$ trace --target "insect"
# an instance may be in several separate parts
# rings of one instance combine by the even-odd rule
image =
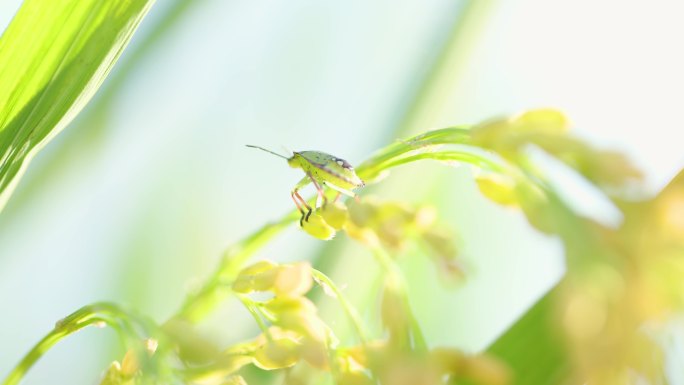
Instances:
[[[306,175],[304,178],[297,183],[291,192],[291,196],[297,208],[302,215],[300,219],[300,226],[305,219],[307,222],[313,210],[311,206],[302,198],[298,191],[310,182],[314,185],[317,191],[318,195],[325,205],[328,200],[322,188],[325,185],[339,192],[352,197],[356,197],[355,193],[351,191],[356,188],[363,187],[365,184],[357,175],[352,166],[345,160],[323,152],[315,151],[307,151],[293,152],[293,155],[289,158],[264,148],[252,145],[247,145],[247,147],[259,149],[280,157],[286,159],[290,167],[302,169]]]

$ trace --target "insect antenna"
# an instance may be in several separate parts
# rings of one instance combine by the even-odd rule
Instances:
[[[246,147],[255,148],[272,154],[285,159],[290,159],[287,157],[272,151],[258,146],[252,145],[246,145]]]

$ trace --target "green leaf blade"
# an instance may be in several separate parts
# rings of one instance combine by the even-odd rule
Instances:
[[[488,348],[487,352],[504,361],[514,373],[512,384],[519,385],[552,385],[566,383],[572,376],[572,366],[570,357],[560,329],[558,329],[554,305],[554,296],[558,295],[559,288],[555,287],[530,308],[526,313]]]
[[[90,0],[26,0],[0,39],[0,210],[4,207],[25,168],[35,153],[68,124],[92,97],[106,77],[132,36],[137,27],[155,0],[122,0],[112,1]]]

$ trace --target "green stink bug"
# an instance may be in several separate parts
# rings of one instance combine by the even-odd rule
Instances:
[[[287,157],[261,147],[252,145],[247,145],[247,147],[259,149],[280,157],[286,159],[291,168],[301,168],[306,175],[303,179],[299,181],[291,192],[291,196],[302,216],[300,219],[300,226],[304,220],[308,220],[313,210],[301,196],[298,191],[310,182],[314,185],[320,198],[325,206],[327,199],[321,186],[325,185],[339,192],[352,197],[357,196],[351,190],[365,186],[364,182],[357,176],[352,166],[345,160],[323,152],[315,151],[307,151],[293,152],[292,157]]]

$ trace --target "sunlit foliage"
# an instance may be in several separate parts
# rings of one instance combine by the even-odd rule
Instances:
[[[381,194],[362,191],[356,198],[343,198],[328,190],[322,204],[309,198],[313,212],[301,221],[296,210],[261,228],[226,250],[215,270],[181,303],[177,312],[162,323],[119,305],[104,302],[87,305],[61,320],[10,372],[2,384],[17,384],[42,355],[62,339],[88,326],[112,328],[120,337],[127,352],[102,370],[100,385],[165,384],[239,385],[272,382],[289,384],[398,385],[469,384],[496,385],[530,383],[510,350],[524,353],[527,347],[501,348],[508,340],[502,337],[489,352],[464,352],[457,346],[429,346],[409,300],[410,289],[399,264],[406,249],[417,249],[434,263],[434,276],[451,287],[469,277],[461,262],[458,229],[451,229],[430,200],[418,204],[386,199]],[[415,162],[426,168],[442,165],[468,168],[480,194],[503,207],[520,212],[537,231],[559,238],[564,247],[567,270],[559,285],[545,298],[545,328],[552,329],[563,360],[562,369],[538,381],[588,384],[667,383],[664,364],[668,353],[660,342],[684,307],[684,171],[655,197],[642,193],[642,175],[623,154],[597,148],[572,135],[570,121],[558,111],[543,108],[469,127],[451,127],[428,131],[385,146],[356,168],[359,177],[372,189],[396,167]],[[4,205],[33,154],[73,118],[102,82],[153,1],[27,0],[0,41],[0,209]],[[379,285],[367,296],[379,299],[375,307],[359,308],[346,298],[345,290],[309,261],[280,263],[263,259],[258,251],[289,226],[298,226],[320,243],[339,237],[349,238],[368,251],[364,267],[377,266]],[[223,345],[197,327],[220,305],[229,300],[238,301],[256,324],[255,335],[233,335],[239,342]],[[620,212],[622,220],[611,225],[577,211],[552,174],[559,172],[578,176]],[[342,336],[337,324],[321,317],[320,306],[329,302],[339,306],[353,330],[353,336]],[[44,28],[27,34],[37,24]],[[318,299],[315,289],[327,294]]]
[[[285,264],[263,260],[247,265],[249,258],[289,224],[299,225],[297,211],[259,230],[227,252],[217,270],[201,288],[191,294],[176,315],[160,326],[122,309],[104,317],[100,308],[86,307],[58,324],[50,344],[85,325],[80,316],[115,327],[129,342],[130,351],[105,371],[102,384],[155,383],[242,384],[250,376],[242,372],[247,366],[278,374],[286,384],[330,383],[349,384],[516,384],[515,367],[508,366],[505,357],[466,354],[455,347],[428,347],[407,298],[408,289],[395,258],[410,244],[420,245],[435,263],[437,274],[452,281],[463,279],[455,233],[443,225],[430,204],[419,206],[363,195],[343,202],[336,199],[316,208],[308,221],[302,222],[302,230],[323,241],[336,236],[347,236],[369,249],[382,274],[379,308],[368,311],[354,308],[332,280],[305,261]],[[537,230],[560,237],[565,245],[568,270],[553,298],[556,328],[565,342],[571,364],[568,378],[595,384],[622,383],[643,377],[655,383],[664,380],[662,349],[654,338],[670,317],[682,310],[683,239],[684,179],[681,175],[657,196],[637,201],[624,200],[639,182],[639,172],[621,155],[593,148],[569,134],[568,119],[554,110],[540,110],[467,128],[449,128],[427,132],[383,148],[357,168],[359,175],[371,184],[394,167],[414,161],[435,160],[451,165],[469,165],[482,194],[502,206],[519,208]],[[624,221],[615,229],[577,213],[558,195],[557,187],[539,165],[530,148],[539,148],[562,162],[601,190],[624,213]],[[195,332],[195,324],[210,313],[218,303],[231,296],[238,298],[262,332],[231,346],[221,346]],[[307,297],[315,285],[330,295],[322,301],[338,301],[354,328],[358,345],[342,346],[335,330],[318,316],[317,304]],[[5,383],[14,384],[33,362],[25,359]],[[382,324],[382,334],[370,334],[368,320]],[[144,325],[143,329],[120,326],[132,323]]]

